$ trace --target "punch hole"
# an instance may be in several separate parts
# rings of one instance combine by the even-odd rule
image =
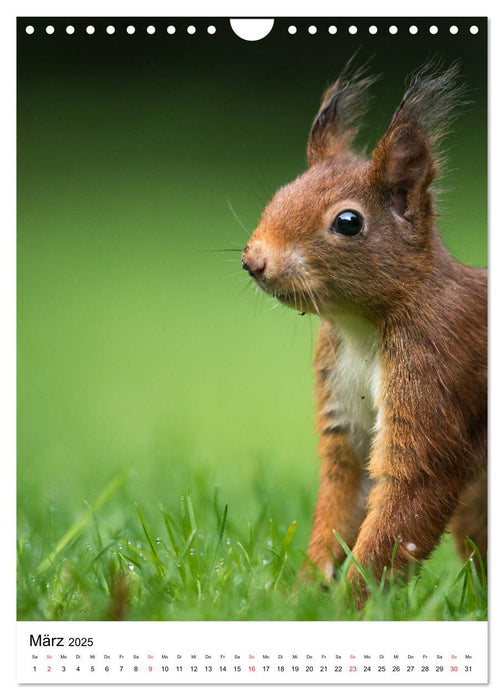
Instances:
[[[33,34],[35,30],[33,26],[32,25],[28,25],[25,29],[25,32],[30,35],[32,35]]]
[[[196,32],[196,27],[193,25],[189,25],[187,28],[187,33],[191,35],[194,35]]]
[[[418,27],[415,25],[411,25],[409,28],[409,30],[410,34],[415,35],[418,33]]]
[[[50,25],[46,26],[46,33],[50,35],[54,34],[55,31],[54,26]]]
[[[112,25],[108,25],[106,28],[106,30],[107,34],[112,35],[116,32],[115,27]]]
[[[94,34],[95,32],[95,27],[91,25],[90,25],[86,27],[86,33],[90,35]]]
[[[391,35],[395,35],[398,33],[398,29],[396,25],[393,25],[389,26],[389,32]]]
[[[334,25],[330,25],[328,29],[329,34],[333,35],[337,33],[337,27]]]
[[[449,30],[452,35],[453,35],[457,34],[459,30],[457,26],[456,25],[452,25]]]
[[[209,25],[207,28],[207,33],[211,35],[214,35],[216,32],[216,27],[212,25]]]
[[[358,29],[357,28],[355,25],[351,25],[348,29],[349,33],[352,35],[358,34],[357,33]]]
[[[430,33],[434,35],[438,33],[438,27],[435,25],[431,25],[429,29]]]
[[[136,30],[134,26],[133,25],[129,25],[126,30],[129,35],[133,35],[134,34]]]
[[[296,34],[297,30],[297,27],[293,25],[290,25],[288,28],[288,33],[292,35]]]
[[[176,30],[175,26],[171,25],[167,27],[167,33],[171,35],[173,35],[176,31]]]
[[[371,25],[368,30],[370,34],[375,35],[377,34],[378,30],[377,26],[373,25]]]
[[[146,30],[149,35],[153,35],[156,31],[156,29],[153,25],[149,25]]]
[[[237,36],[247,41],[257,41],[266,37],[272,29],[274,25],[274,19],[231,19],[230,24],[233,31]]]
[[[317,27],[314,25],[310,25],[308,29],[309,34],[314,35],[317,33]]]
[[[72,25],[68,25],[65,30],[67,34],[71,35],[75,33],[75,29]]]
[[[474,35],[478,34],[479,30],[479,29],[476,25],[472,25],[470,28],[470,33]]]

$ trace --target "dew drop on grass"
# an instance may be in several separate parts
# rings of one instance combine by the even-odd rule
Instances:
[[[231,542],[230,538],[226,538],[225,543],[228,547],[231,543]]]
[[[128,568],[132,571],[134,571],[134,563],[133,565],[132,563],[128,565]]]
[[[155,541],[157,545],[161,544],[162,541],[160,537],[157,537]]]

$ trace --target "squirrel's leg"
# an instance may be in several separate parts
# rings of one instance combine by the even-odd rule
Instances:
[[[353,547],[360,526],[364,517],[366,495],[360,460],[349,442],[349,430],[337,427],[323,430],[319,442],[319,452],[321,459],[321,478],[308,552],[308,559],[329,578],[333,578],[335,571],[335,562],[342,562],[345,558],[345,554],[333,532],[337,532],[349,548]],[[310,565],[308,561],[303,570],[304,575]]]
[[[485,567],[487,560],[487,473],[482,472],[475,480],[468,485],[461,495],[460,502],[450,524],[450,528],[456,544],[459,555],[465,560],[472,551],[472,547],[467,541],[467,537],[476,544]],[[478,567],[479,560],[476,556],[474,560]]]
[[[368,513],[361,527],[353,552],[355,558],[366,570],[371,570],[378,579],[382,577],[385,566],[389,574],[393,559],[394,573],[403,570],[416,561],[421,561],[428,557],[438,543],[457,505],[460,493],[460,485],[449,479],[435,478],[426,474],[404,476],[379,475],[371,463],[370,467],[377,481],[369,496]],[[358,606],[368,597],[368,591],[362,578],[355,567],[351,567],[348,574],[356,595],[356,602]]]

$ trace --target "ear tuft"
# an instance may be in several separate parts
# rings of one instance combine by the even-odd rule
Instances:
[[[359,124],[367,109],[369,102],[369,88],[379,78],[366,75],[367,65],[354,67],[354,56],[346,64],[336,82],[327,89],[323,97],[320,109],[313,123],[310,134],[307,152],[309,166],[326,159],[344,154],[350,147],[358,131]]]
[[[427,190],[439,172],[441,159],[439,144],[448,131],[465,92],[465,87],[459,83],[459,66],[455,63],[442,72],[432,60],[414,75],[400,105],[394,114],[389,129],[376,146],[371,159],[371,168],[376,185],[387,193],[392,210],[404,218],[409,218],[421,213],[432,213],[432,200]]]
[[[429,143],[433,157],[439,169],[441,158],[440,145],[444,137],[448,134],[460,108],[468,103],[466,97],[468,88],[460,81],[460,67],[458,62],[454,62],[448,68],[443,69],[441,61],[432,59],[411,76],[408,87],[399,106],[392,117],[389,132],[401,125],[408,124],[414,126],[425,135]]]

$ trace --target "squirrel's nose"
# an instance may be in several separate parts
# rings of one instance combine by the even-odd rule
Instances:
[[[267,263],[267,258],[261,251],[252,251],[247,247],[246,247],[242,256],[242,268],[248,271],[251,276],[255,278],[260,278],[264,274]]]

